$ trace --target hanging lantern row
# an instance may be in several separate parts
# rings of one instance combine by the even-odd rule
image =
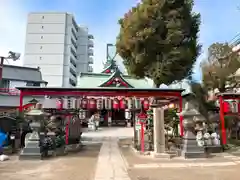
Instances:
[[[139,99],[127,98],[129,99],[121,98],[113,98],[115,99],[107,98],[97,98],[99,99],[93,98],[88,99],[86,98],[77,99],[75,98],[64,98],[62,99],[51,99],[51,104],[50,102],[46,103],[49,104],[48,109],[50,104],[51,108],[64,109],[96,109],[100,110],[104,108],[107,109],[141,109],[142,104],[145,110],[148,110],[150,105],[148,99]]]

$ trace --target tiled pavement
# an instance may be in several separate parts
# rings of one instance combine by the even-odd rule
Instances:
[[[118,143],[116,138],[109,138],[109,140],[104,142],[103,143],[102,147],[99,154],[96,172],[95,175],[95,180],[130,180],[126,167],[126,166],[121,156],[120,151],[118,147]]]

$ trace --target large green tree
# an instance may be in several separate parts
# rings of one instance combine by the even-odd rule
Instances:
[[[220,92],[224,92],[228,89],[233,89],[231,88],[237,87],[238,84],[236,80],[233,75],[240,67],[239,55],[236,53],[232,52],[232,49],[230,45],[226,43],[213,43],[208,49],[208,56],[206,60],[202,62],[202,77],[204,86],[211,90],[215,90],[216,89]]]
[[[193,66],[199,54],[201,47],[198,43],[198,36],[200,21],[200,14],[192,12],[193,4],[193,0],[141,0],[143,1],[131,9],[123,18],[119,20],[120,28],[120,32],[116,42],[117,51],[122,58],[125,66],[129,74],[139,78],[147,77],[153,80],[155,86],[159,87],[162,83],[169,84],[176,80],[181,80],[191,75]]]

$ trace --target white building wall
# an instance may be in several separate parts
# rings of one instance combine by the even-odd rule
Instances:
[[[9,84],[9,89],[15,88],[18,87],[25,87],[26,86],[26,82],[22,81],[17,81],[11,80]]]
[[[78,75],[82,72],[92,72],[90,71],[89,70],[92,63],[93,63],[91,58],[92,58],[94,52],[91,53],[93,54],[89,54],[89,51],[92,50],[93,46],[93,42],[91,37],[90,36],[88,28],[86,27],[79,26],[77,37],[78,37],[77,42],[77,47],[78,45],[77,52],[77,59],[78,57],[77,66],[77,71]]]
[[[48,82],[48,86],[53,87],[72,87],[76,82],[76,77],[72,74],[77,74],[76,67],[71,63],[77,64],[77,38],[77,26],[75,20],[71,14],[63,13],[30,13],[28,17],[28,22],[27,26],[25,50],[24,63],[25,66],[34,67],[40,67],[42,74],[44,80]]]

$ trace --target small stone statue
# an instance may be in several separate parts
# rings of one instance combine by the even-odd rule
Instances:
[[[211,134],[212,140],[212,144],[216,146],[219,146],[220,144],[220,136],[215,132]]]
[[[207,146],[211,146],[212,144],[211,135],[209,133],[205,133],[204,136],[205,143]]]
[[[202,147],[203,145],[204,147],[204,140],[202,131],[198,131],[196,137],[197,142],[198,146]]]
[[[58,120],[57,120],[56,116],[51,116],[49,121],[46,127],[48,131],[49,132],[53,132],[57,134],[58,133],[60,133],[61,128],[60,130],[61,122]]]

